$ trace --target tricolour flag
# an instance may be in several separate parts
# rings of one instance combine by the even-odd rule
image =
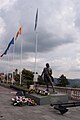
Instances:
[[[9,43],[6,49],[2,55],[0,57],[3,57],[3,55],[6,55],[8,50],[9,50],[9,49],[12,43],[13,45],[14,43],[14,36],[11,41]]]
[[[16,40],[17,39],[20,34],[21,36],[22,30],[21,26],[16,34],[15,39]]]
[[[37,27],[38,15],[38,10],[37,8],[35,20],[35,25],[34,29],[35,31]]]

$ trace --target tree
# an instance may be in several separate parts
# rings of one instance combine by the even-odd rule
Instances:
[[[22,84],[26,84],[29,85],[33,84],[33,76],[34,78],[33,73],[34,72],[24,69],[23,68],[22,73],[21,80]],[[17,84],[18,83],[20,82],[20,73],[19,75],[17,71],[18,71],[16,68],[15,72],[16,70],[16,75],[15,73],[14,78]]]
[[[69,82],[67,78],[65,78],[67,77],[62,74],[60,77],[59,79],[58,77],[58,86],[67,87],[65,86],[69,84]]]
[[[39,74],[38,76],[38,84],[43,85],[45,85],[44,79],[42,79],[42,78]]]
[[[14,78],[16,82],[20,82],[20,76],[21,75],[17,74],[13,76],[15,77]]]
[[[31,80],[33,80],[33,76],[34,78],[33,73],[34,72],[24,69],[22,71],[22,75],[24,79]]]
[[[18,69],[15,69],[15,75],[19,74],[18,73]]]

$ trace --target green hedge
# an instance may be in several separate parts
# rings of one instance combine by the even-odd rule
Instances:
[[[10,88],[12,88],[18,91],[19,90],[24,91],[22,92],[27,92],[28,91],[27,87],[26,89],[23,87],[19,85],[10,85]]]

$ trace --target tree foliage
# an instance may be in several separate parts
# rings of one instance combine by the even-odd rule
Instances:
[[[18,82],[20,81],[20,76],[21,75],[17,74],[14,76],[15,81]]]
[[[67,77],[62,74],[58,79],[58,86],[67,87],[65,86],[69,84],[69,82],[67,78],[65,78]]]
[[[24,79],[33,80],[33,76],[34,78],[33,73],[33,72],[25,69],[22,70],[22,75]]]
[[[34,77],[32,72],[28,70],[24,69],[22,70],[21,81],[23,85],[24,83],[27,84],[32,84],[33,82],[33,77]],[[15,81],[18,83],[20,82],[20,73],[19,75],[17,71],[16,74],[14,76]]]
[[[45,83],[41,76],[39,74],[38,79],[38,84],[42,85],[46,84]]]

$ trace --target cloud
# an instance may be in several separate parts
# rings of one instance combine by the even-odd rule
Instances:
[[[27,67],[32,68],[33,71],[34,69],[35,49],[35,45],[36,33],[34,32],[35,16],[37,8],[39,9],[38,24],[37,28],[38,36],[38,52],[37,57],[38,67],[38,71],[41,71],[43,66],[48,60],[51,64],[53,69],[55,68],[55,76],[63,72],[63,71],[67,72],[67,71],[71,72],[74,66],[74,71],[79,68],[75,59],[80,58],[79,52],[80,50],[79,46],[80,42],[79,40],[80,32],[80,16],[79,18],[80,10],[80,1],[78,0],[61,0],[63,1],[57,0],[34,0],[36,1],[30,0],[31,1],[26,0],[20,1],[22,0],[12,0],[14,1],[6,0],[1,0],[0,3],[0,43],[1,41],[0,48],[0,54],[3,53],[13,36],[15,36],[17,31],[18,31],[18,29],[22,24],[22,36],[19,36],[17,40],[15,42],[15,67],[16,65],[19,69],[19,63],[21,52],[21,39],[23,42],[23,47],[22,51],[23,55],[23,67]],[[11,59],[12,61],[12,55],[13,49],[12,46],[8,52],[10,61]],[[0,60],[0,62],[4,65],[3,61],[7,62],[7,56],[4,56],[4,58]],[[1,68],[5,68],[1,64]],[[75,76],[79,76],[78,72]],[[11,61],[10,63],[10,67],[12,65]],[[68,75],[72,75],[72,73]],[[70,65],[69,66],[69,67],[66,66]]]
[[[4,36],[5,30],[5,25],[4,21],[0,16],[0,39],[2,39],[3,34]]]
[[[0,0],[0,9],[3,10],[8,11],[10,8],[11,10],[11,8],[17,0],[9,1],[11,0],[5,0],[7,1],[3,0]]]

